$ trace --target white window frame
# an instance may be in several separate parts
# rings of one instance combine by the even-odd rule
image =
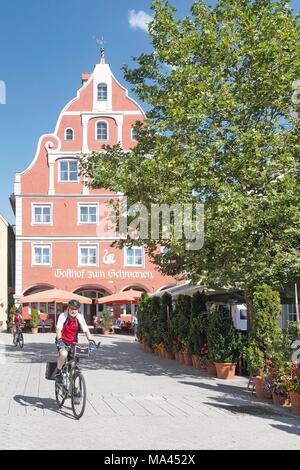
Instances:
[[[79,244],[78,247],[78,267],[99,267],[99,244]],[[87,263],[88,264],[83,264],[81,261],[81,249],[85,249],[83,248],[87,249],[86,248],[90,249],[91,248],[95,248],[96,250],[96,262],[95,264],[91,264]]]
[[[32,221],[31,225],[36,226],[53,226],[53,203],[32,203]],[[50,208],[50,222],[36,222],[35,217],[35,209],[38,208],[42,208],[42,209],[46,208]]]
[[[79,176],[77,172],[77,180],[62,180],[61,177],[61,164],[64,163],[69,163],[67,164],[73,163],[77,163],[77,170],[79,166],[79,163],[77,159],[60,159],[58,162],[59,167],[58,170],[58,179],[59,183],[65,183],[78,184],[79,180]],[[70,170],[68,168],[68,175],[70,174]]]
[[[145,266],[145,251],[143,246],[134,246],[130,247],[124,247],[124,265],[125,267],[144,268]],[[142,264],[129,264],[127,261],[127,251],[128,249],[133,249],[131,250],[140,249],[142,250]],[[134,257],[135,259],[135,254]]]
[[[99,207],[99,203],[80,203],[82,202],[78,203],[78,211],[77,224],[80,225],[98,225]],[[92,221],[85,222],[81,221],[81,208],[83,208],[84,207],[96,207],[96,221],[94,222],[90,222]]]
[[[106,83],[99,83],[97,86],[97,101],[107,101],[108,99],[108,87]],[[102,87],[106,87],[106,96],[105,100],[104,98],[99,98],[99,88]]]
[[[70,127],[69,127],[65,129],[65,141],[69,142],[74,141],[74,135],[75,137],[74,129]],[[68,131],[71,130],[72,132],[72,139],[67,139],[67,131]]]
[[[95,124],[95,140],[98,142],[102,142],[100,141],[107,142],[109,139],[109,123],[107,121],[103,120],[98,120]],[[107,128],[107,138],[105,139],[98,139],[98,124],[99,124],[102,123],[106,124]]]
[[[131,140],[137,142],[137,139],[133,137],[133,133],[136,131],[132,128],[131,129]]]
[[[52,267],[52,244],[41,244],[33,243],[32,246],[32,268],[33,266],[38,267]],[[35,249],[38,248],[48,248],[49,250],[49,263],[36,263],[35,256]]]

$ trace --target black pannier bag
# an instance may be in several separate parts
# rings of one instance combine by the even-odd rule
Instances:
[[[46,365],[46,369],[45,378],[48,380],[55,380],[55,374],[57,366],[57,363],[55,362],[48,362]]]

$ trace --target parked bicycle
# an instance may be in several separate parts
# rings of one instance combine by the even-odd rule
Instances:
[[[24,338],[21,327],[17,325],[16,328],[16,330],[13,337],[13,343],[16,347],[19,346],[21,350],[22,348],[23,350],[24,342]]]
[[[89,357],[91,351],[100,347],[100,343],[96,344],[95,341],[90,341],[89,345],[81,345],[77,343],[69,346],[67,360],[62,369],[62,384],[55,381],[55,391],[56,401],[60,409],[64,404],[66,399],[71,398],[71,404],[74,417],[79,420],[83,416],[86,405],[86,384],[82,373],[78,365],[80,357]],[[55,369],[55,363],[48,363],[47,365],[46,378],[52,379]]]

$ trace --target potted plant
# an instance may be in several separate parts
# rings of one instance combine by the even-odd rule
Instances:
[[[279,371],[273,368],[271,368],[268,375],[266,380],[269,384],[272,395],[273,403],[278,406],[283,406],[289,404],[289,400],[287,388],[283,378],[284,375],[282,371]]]
[[[37,334],[38,332],[39,318],[39,314],[37,309],[36,308],[32,308],[31,310],[30,325],[32,333],[33,334]]]
[[[278,292],[273,291],[270,286],[264,284],[257,287],[254,294],[253,307],[254,314],[252,319],[248,345],[245,350],[245,353],[248,369],[254,381],[257,398],[267,398],[272,396],[268,390],[269,386],[266,380],[266,374],[267,362],[272,356],[270,349],[274,343],[282,343],[282,332],[278,320],[281,311],[280,304],[280,297]]]
[[[227,308],[220,306],[210,315],[207,336],[208,334],[208,349],[209,359],[214,362],[217,370],[217,377],[223,379],[232,379],[235,375],[236,362],[241,352],[241,340],[240,336],[236,331],[234,327],[230,313]]]
[[[291,364],[290,370],[283,378],[284,383],[287,390],[289,394],[293,414],[300,415],[300,371],[297,364]]]
[[[103,334],[105,335],[109,335],[111,329],[113,324],[113,314],[109,311],[104,311],[102,314],[102,320]]]

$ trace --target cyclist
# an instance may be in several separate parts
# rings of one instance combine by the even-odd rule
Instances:
[[[23,321],[20,308],[15,313],[13,317],[13,338],[15,341],[15,338],[17,331],[20,327]]]
[[[64,365],[68,355],[69,346],[77,342],[79,325],[89,341],[93,341],[90,332],[83,315],[79,311],[81,304],[76,300],[69,300],[67,312],[61,314],[58,319],[56,330],[56,343],[59,353],[57,364],[56,381],[61,384],[63,381],[61,370]]]

